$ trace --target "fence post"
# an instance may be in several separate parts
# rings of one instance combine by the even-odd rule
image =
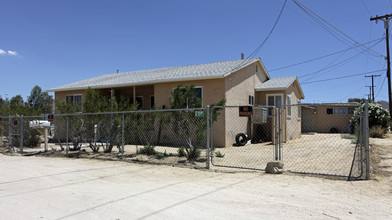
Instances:
[[[124,127],[125,115],[126,114],[122,113],[122,153],[121,151],[122,160],[124,160]]]
[[[23,153],[23,140],[24,136],[23,138],[24,128],[24,119],[22,114],[20,117],[20,124],[21,122],[20,129],[21,129],[20,134],[20,142],[19,149],[20,153]]]
[[[206,166],[207,169],[210,169],[210,134],[211,136],[210,131],[210,107],[211,106],[207,105],[206,112],[207,116],[206,117],[207,122],[206,125],[207,123],[206,131],[207,135],[207,139],[206,142],[207,140],[206,157],[207,157]]]
[[[10,116],[8,119],[9,136],[8,145],[9,143],[9,153],[13,152],[12,151],[12,124],[11,126],[12,122],[12,118]]]
[[[69,133],[68,135],[69,125],[69,116],[67,116],[66,119],[66,145],[67,143],[66,150],[66,156],[68,157],[69,146],[68,137]]]
[[[369,119],[368,108],[369,104],[367,99],[365,102],[365,116],[364,120],[365,130],[365,144],[366,162],[366,179],[369,180],[370,178],[370,165],[369,148]]]

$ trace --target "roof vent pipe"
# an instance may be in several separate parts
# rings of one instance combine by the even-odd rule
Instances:
[[[241,53],[241,59],[244,59],[244,53]]]

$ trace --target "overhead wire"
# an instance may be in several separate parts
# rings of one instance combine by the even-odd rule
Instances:
[[[361,45],[354,45],[356,46],[352,46],[343,50],[342,50],[325,55],[319,57],[304,61],[298,63],[292,64],[285,66],[277,68],[268,71],[271,72],[279,70],[284,69],[295,66],[307,63],[318,60],[335,55],[341,53],[351,50],[358,47],[363,46]],[[382,40],[385,38],[381,37],[383,38],[376,39],[365,43],[363,43],[363,45],[372,43],[376,41]]]
[[[286,6],[288,0],[285,0],[280,11],[278,16],[274,23],[272,28],[271,29],[269,33],[263,41],[259,45],[244,61],[239,64],[234,68],[231,71],[231,72],[241,67],[245,64],[247,59],[252,58],[257,54],[268,40],[272,34],[276,27]]]
[[[303,78],[314,74],[320,73],[327,70],[331,69],[330,71],[334,70],[330,68],[337,67],[333,69],[335,69],[340,65],[342,65],[348,62],[352,59],[364,53],[364,51],[362,51],[344,60],[329,66],[324,67],[321,69],[317,71],[306,74],[302,76],[297,77],[299,78]],[[372,45],[371,47],[373,47],[375,46],[383,40],[379,40],[379,41]]]
[[[372,15],[365,2],[363,1],[365,0],[361,0],[363,5],[367,11],[370,17],[372,17]]]
[[[308,84],[321,82],[334,80],[339,79],[352,77],[360,75],[364,75],[366,74],[379,72],[387,70],[385,69],[381,69],[383,70],[378,70],[372,71],[356,74],[349,75],[345,76],[330,78],[326,79],[313,81],[309,82],[301,82],[301,84]]]
[[[342,35],[344,35],[342,36],[338,36],[342,39],[343,39],[343,36],[346,37],[345,41],[349,41],[347,39],[348,39],[355,43],[360,44],[360,43],[345,33],[328,22],[320,16],[297,0],[293,0],[294,3],[304,11],[307,12],[308,16],[309,14],[313,15],[310,17],[314,18],[314,17],[321,22],[325,23],[327,25]],[[371,55],[382,56],[380,57],[385,57],[385,56],[373,50],[370,50],[374,53]],[[337,36],[334,32],[333,36],[337,37],[338,35]],[[364,46],[362,46],[366,49],[370,49]],[[331,31],[327,31],[330,32],[331,34]],[[332,29],[327,29],[330,30]]]

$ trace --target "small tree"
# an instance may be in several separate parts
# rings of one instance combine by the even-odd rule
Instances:
[[[372,128],[377,126],[381,126],[382,129],[384,129],[384,134],[387,132],[390,126],[390,113],[378,103],[374,103],[372,101],[369,105],[368,114],[369,112],[369,129],[373,129]],[[364,112],[365,104],[362,104],[361,107],[357,108],[354,112],[354,114],[350,122],[353,127],[357,129],[359,127],[360,121],[360,111]]]
[[[206,118],[202,117],[196,117],[194,112],[184,112],[173,112],[171,122],[177,135],[186,138],[186,142],[185,148],[188,160],[197,159],[200,155],[200,151],[199,147],[201,147],[206,137],[205,129],[207,124]],[[195,86],[193,84],[183,87],[180,83],[172,92],[169,99],[171,108],[176,109],[202,108],[202,100],[197,97]],[[212,117],[213,122],[217,120],[219,114],[218,110],[214,109]],[[223,99],[216,103],[212,104],[211,106],[222,106],[227,102]],[[204,112],[204,116],[208,113]]]

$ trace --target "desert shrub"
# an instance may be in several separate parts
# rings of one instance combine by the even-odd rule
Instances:
[[[221,158],[222,158],[226,155],[224,153],[223,155],[220,151],[216,151],[218,152],[215,152],[215,156]]]
[[[382,126],[378,125],[375,126],[370,129],[370,136],[374,138],[382,138],[386,132],[384,128]]]
[[[186,156],[188,160],[195,160],[199,158],[201,154],[201,150],[193,147],[192,148],[186,149]]]
[[[390,124],[390,113],[378,103],[369,103],[369,111],[368,109],[369,115],[369,128],[371,129],[376,126],[379,126],[384,129],[384,134],[388,131]],[[361,107],[357,108],[354,112],[354,114],[351,120],[350,121],[351,125],[356,129],[359,127],[360,121],[360,114],[361,108],[363,113],[365,104],[362,104]]]
[[[159,153],[155,150],[155,146],[153,145],[145,145],[144,147],[139,149],[138,153],[140,154],[153,155],[154,155]]]
[[[178,156],[181,157],[185,157],[186,155],[185,148],[184,147],[180,147],[178,150]]]

